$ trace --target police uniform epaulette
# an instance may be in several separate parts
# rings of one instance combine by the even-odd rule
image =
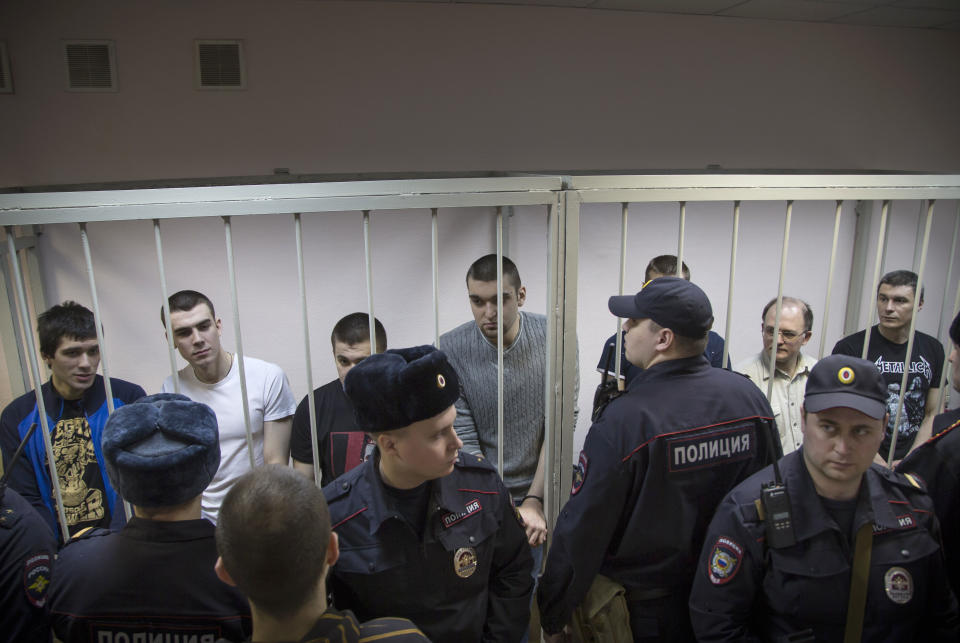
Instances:
[[[910,473],[901,473],[882,467],[878,467],[883,478],[894,485],[907,490],[913,493],[927,493],[926,483],[918,475]]]
[[[0,528],[12,529],[18,522],[22,514],[12,507],[5,506],[0,503]]]
[[[108,535],[113,532],[109,529],[98,527],[88,527],[79,531],[70,538],[62,547],[66,547],[76,542],[89,539]]]
[[[355,485],[358,478],[363,467],[359,466],[342,475],[324,487],[324,493],[328,504],[337,500],[349,494],[351,490]]]
[[[496,472],[496,469],[491,462],[482,456],[472,454],[461,450],[460,455],[455,465],[460,468],[485,470]]]
[[[753,523],[759,523],[763,522],[763,517],[762,506],[759,499],[748,503],[739,504],[739,510],[743,518],[744,522]]]
[[[931,443],[941,439],[952,431],[960,427],[960,420],[957,420],[936,433],[926,442]]]

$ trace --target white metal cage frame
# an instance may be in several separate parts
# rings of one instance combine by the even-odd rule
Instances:
[[[79,226],[98,332],[102,324],[86,224],[90,222],[152,220],[163,302],[168,296],[164,270],[161,222],[168,219],[219,217],[223,220],[238,357],[243,355],[231,226],[231,218],[249,215],[293,215],[308,393],[313,390],[301,216],[308,213],[362,211],[368,310],[372,326],[374,305],[369,234],[369,217],[404,209],[422,209],[430,211],[433,277],[434,341],[439,337],[437,269],[439,254],[437,228],[438,209],[481,207],[496,208],[496,253],[503,256],[503,209],[518,206],[539,206],[547,210],[547,332],[545,393],[546,505],[548,525],[553,525],[570,486],[577,380],[577,299],[581,208],[586,204],[621,204],[619,292],[623,292],[629,205],[637,203],[676,203],[678,207],[678,267],[683,260],[687,202],[729,202],[734,215],[727,308],[732,309],[740,204],[746,201],[783,201],[786,215],[782,244],[778,296],[782,296],[793,204],[802,201],[833,201],[837,202],[827,289],[827,304],[834,279],[841,206],[844,201],[882,201],[885,205],[898,200],[927,201],[926,223],[916,241],[922,250],[918,273],[922,287],[931,220],[937,200],[960,200],[960,175],[821,175],[799,174],[710,175],[666,174],[662,175],[526,176],[339,182],[0,194],[0,225],[5,231],[8,275],[21,328],[30,329],[31,317],[17,254],[33,250],[16,234],[19,226],[71,223]],[[28,359],[34,388],[39,391],[42,380],[30,331],[16,340],[20,354]],[[498,351],[499,466],[502,470],[503,418],[503,343]],[[954,269],[960,213],[954,207],[955,226],[947,275]],[[51,470],[61,523],[66,525],[55,472]],[[315,475],[320,480],[315,427],[312,425]],[[50,463],[50,426],[41,426]],[[176,361],[172,344],[168,355],[176,387]],[[313,395],[308,394],[311,425],[316,422]],[[878,250],[872,288],[876,289],[881,254]],[[245,390],[243,400],[249,442],[249,414]],[[959,286],[951,306],[954,315],[960,303]],[[502,272],[498,270],[498,292],[503,300]],[[103,356],[103,372],[109,388],[108,364]],[[884,225],[876,247],[884,248]],[[942,304],[945,311],[951,302],[945,291]],[[730,314],[723,337],[730,336]],[[170,315],[163,303],[168,333]],[[822,324],[826,327],[830,312],[827,307]],[[779,330],[780,303],[774,333]]]

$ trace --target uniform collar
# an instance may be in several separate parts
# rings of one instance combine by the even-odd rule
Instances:
[[[400,519],[400,514],[386,491],[378,470],[380,457],[379,449],[368,461],[370,465],[366,467],[361,478],[364,483],[363,495],[367,509],[371,535],[377,532],[383,523],[392,518]],[[429,481],[430,489],[429,503],[436,503],[441,511],[450,512],[463,511],[463,504],[457,493],[457,488],[452,475],[448,475],[441,478]],[[457,464],[463,464],[463,454],[458,456]],[[428,515],[433,512],[428,511]]]
[[[120,533],[127,537],[137,540],[153,542],[180,542],[213,538],[215,530],[214,524],[205,519],[200,519],[177,521],[156,521],[136,516],[132,516]]]
[[[803,458],[802,447],[784,457],[779,463],[789,495],[794,516],[793,523],[797,540],[806,540],[821,532],[835,528],[835,522],[828,515],[816,491]],[[865,473],[858,493],[855,520],[855,528],[868,521],[873,523],[878,531],[900,529],[899,523],[891,508],[887,495],[880,479],[879,465],[872,465]]]
[[[641,370],[635,381],[642,381],[646,379],[659,378],[666,376],[678,375],[691,373],[702,370],[706,368],[710,368],[710,363],[702,353],[698,355],[684,358],[667,360],[653,365],[649,368]],[[637,384],[632,384],[631,389],[638,388]]]

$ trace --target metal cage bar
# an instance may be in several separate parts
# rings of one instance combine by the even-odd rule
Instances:
[[[954,263],[960,232],[960,203],[958,203],[958,209],[955,221],[949,266],[946,273],[948,285],[953,272]],[[949,369],[945,365],[942,370],[939,387],[940,391],[937,407],[938,412],[944,412],[949,393],[947,386],[947,376]],[[943,329],[944,321],[943,313],[947,308],[949,288],[945,288],[941,310],[940,323],[937,336],[939,340],[944,337]],[[947,320],[948,328],[957,314],[960,307],[960,279],[958,285],[951,314]],[[950,347],[953,338],[946,337],[946,346]],[[951,386],[960,385],[960,383],[950,381]]]
[[[741,205],[740,201],[734,201],[733,210],[733,224],[730,257],[730,266],[728,284],[728,293],[724,341],[724,346],[721,363],[724,368],[728,368],[730,335],[732,323],[733,311],[733,303],[737,253]]]
[[[69,529],[64,508],[61,489],[51,442],[51,432],[42,394],[42,377],[31,327],[23,275],[20,269],[16,247],[13,226],[6,226],[8,256],[16,288],[17,302],[17,309],[20,315],[29,356],[32,363],[34,380],[34,388],[47,462],[60,528],[61,540],[66,543],[70,536]]]
[[[311,345],[309,331],[309,320],[306,291],[306,284],[304,264],[301,213],[294,213],[295,246],[297,260],[298,282],[304,342],[304,351],[307,386],[307,394],[312,455],[313,459],[313,471],[315,483],[320,488],[323,484],[320,467],[319,448],[317,434],[316,407],[312,373]]]
[[[766,394],[768,401],[772,399],[773,386],[776,375],[776,355],[779,336],[783,304],[783,292],[787,263],[790,232],[793,206],[793,201],[788,201],[786,205],[786,211],[783,238],[781,249],[781,263],[778,284],[778,291],[776,305],[775,320],[772,337],[769,360],[769,374]]]
[[[560,394],[561,388],[556,381],[555,361],[557,356],[556,345],[558,318],[556,307],[559,299],[557,292],[559,264],[558,260],[559,256],[558,241],[559,237],[557,204],[552,204],[547,208],[547,282],[546,287],[547,299],[546,303],[547,323],[545,355],[544,388],[544,432],[542,449],[544,453],[544,489],[543,506],[546,523],[550,529],[555,521],[557,510],[554,506],[557,496],[554,478],[555,471],[554,464],[555,436],[557,424],[557,417],[555,399]]]
[[[875,262],[874,273],[870,292],[873,296],[874,306],[868,307],[868,311],[864,342],[862,350],[861,358],[866,359],[868,352],[871,334],[871,329],[874,316],[877,310],[876,303],[876,294],[886,248],[886,238],[888,219],[890,208],[890,200],[884,200],[882,206],[881,221],[879,227],[879,235]]]
[[[910,372],[910,365],[915,334],[917,316],[920,298],[917,294],[922,292],[923,284],[923,279],[932,224],[933,213],[936,200],[928,200],[926,218],[915,293],[913,310],[905,356],[898,401],[894,424],[891,433],[891,442],[887,459],[887,466],[892,468],[899,431],[899,426],[904,404],[907,384]]]
[[[496,251],[497,259],[496,270],[497,292],[497,471],[503,478],[504,416],[504,401],[503,354],[504,350],[503,303],[503,219],[502,208],[498,206],[496,210]]]
[[[619,271],[618,288],[618,294],[623,296],[626,276],[627,232],[629,211],[627,202],[621,203],[621,241]],[[614,351],[615,359],[615,376],[617,380],[617,386],[621,391],[625,388],[624,384],[621,379],[623,354],[622,349],[623,338],[622,329],[623,319],[617,316],[616,321],[616,330]]]
[[[431,261],[432,283],[434,334],[434,345],[439,347],[440,328],[439,317],[439,243],[438,220],[438,208],[431,208]]]
[[[833,282],[835,269],[843,201],[839,199],[836,204],[831,256],[829,265],[827,281],[827,288],[825,298],[820,344],[818,354],[818,359],[822,359],[825,349]]]
[[[686,201],[679,201],[679,209],[678,244],[676,270],[676,276],[682,278],[683,274],[682,268],[683,264],[683,254],[685,238],[686,208]]]
[[[242,406],[250,466],[254,468],[256,464],[255,454],[250,417],[249,402],[244,364],[239,309],[239,302],[231,224],[230,217],[223,217],[224,223],[228,270],[230,284],[236,345],[236,356],[241,390]]]
[[[108,418],[115,411],[115,407],[105,348],[102,319],[95,279],[92,257],[86,223],[80,223],[79,226],[84,258],[88,275],[95,323],[96,335],[98,342],[100,357],[100,367],[102,368],[106,399],[108,414]],[[122,503],[127,521],[132,517],[132,510],[129,502],[123,499]]]
[[[165,274],[160,223],[158,219],[153,219],[155,243],[162,300],[162,307],[168,347],[168,353],[172,380],[175,393],[180,393],[180,387],[179,374],[176,365],[176,357],[175,340],[173,332],[168,290]]]
[[[370,210],[362,210],[362,227],[364,250],[364,256],[366,276],[367,299],[370,346],[370,353],[375,354],[378,350],[376,339],[373,287],[372,258],[371,245],[371,231]]]

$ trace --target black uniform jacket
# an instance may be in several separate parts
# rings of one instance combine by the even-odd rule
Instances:
[[[658,363],[639,374],[627,393],[613,401],[589,430],[574,476],[572,495],[560,513],[538,594],[541,622],[546,632],[555,633],[568,623],[575,607],[580,603],[598,572],[617,580],[635,595],[659,591],[686,596],[707,526],[717,504],[728,490],[773,460],[780,451],[779,437],[772,423],[772,411],[762,392],[744,376],[711,366],[703,355]]]
[[[485,461],[461,451],[452,474],[433,480],[423,540],[398,512],[384,490],[376,468],[380,457],[372,457],[322,489],[329,505],[332,525],[339,538],[340,558],[331,570],[330,586],[337,609],[352,609],[361,620],[390,616],[409,618],[433,641],[519,641],[527,629],[532,588],[532,559],[525,535],[508,492],[494,469]]]
[[[49,639],[49,626],[43,607],[47,597],[53,560],[57,550],[57,541],[44,520],[31,505],[15,491],[7,488],[0,498],[0,639],[27,643],[46,643]]]
[[[133,517],[120,532],[95,529],[77,535],[63,547],[55,564],[48,605],[53,631],[61,641],[102,643],[128,641],[176,640],[196,635],[198,641],[213,641],[220,637],[235,641],[243,639],[251,630],[249,604],[237,589],[222,582],[214,571],[217,554],[214,539],[214,525],[205,519],[165,522]]]
[[[960,408],[934,417],[931,439],[910,453],[897,467],[898,471],[915,475],[923,480],[930,495],[942,530],[942,538],[949,579],[955,594],[960,595]]]
[[[764,524],[759,518],[754,500],[760,497],[762,483],[774,479],[771,466],[735,488],[718,508],[705,541],[690,600],[692,622],[699,641],[782,641],[789,634],[810,629],[817,642],[843,641],[853,557],[853,543],[826,511],[803,462],[802,448],[782,458],[779,464],[791,503],[796,545],[774,550],[765,545]],[[939,544],[939,527],[928,496],[902,476],[877,465],[871,465],[861,485],[854,521],[855,530],[868,521],[874,526],[862,641],[911,642],[957,641],[957,603],[946,581]]]

